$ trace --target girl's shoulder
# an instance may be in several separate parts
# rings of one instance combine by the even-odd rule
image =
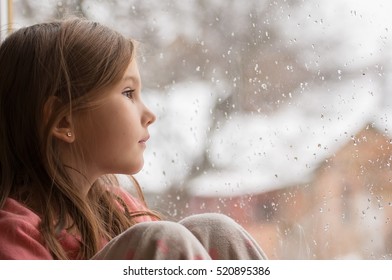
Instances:
[[[43,244],[43,240],[39,230],[39,225],[41,220],[40,217],[24,205],[11,198],[7,198],[3,207],[0,211],[0,244],[2,244],[0,251],[0,259],[50,259],[52,258],[50,253]]]
[[[18,225],[33,229],[38,229],[39,224],[41,220],[38,215],[31,210],[23,204],[11,198],[7,198],[3,207],[0,211],[0,226],[1,228],[9,224],[18,224]]]

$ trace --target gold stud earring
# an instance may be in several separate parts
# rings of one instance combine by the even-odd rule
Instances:
[[[67,136],[70,137],[72,136],[72,133],[71,132],[67,132]]]

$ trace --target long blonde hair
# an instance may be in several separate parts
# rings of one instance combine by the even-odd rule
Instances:
[[[132,216],[142,214],[153,214],[153,212],[129,213],[122,211],[116,203],[123,200],[105,187],[114,176],[107,176],[96,181],[91,188],[87,200],[78,193],[65,165],[60,160],[58,143],[51,133],[54,125],[65,116],[74,112],[88,111],[100,102],[102,89],[119,81],[129,63],[134,57],[134,43],[117,32],[98,23],[78,18],[71,18],[58,21],[39,24],[17,30],[5,39],[0,48],[0,210],[8,197],[13,197],[33,208],[42,220],[40,229],[47,246],[55,259],[67,259],[67,253],[63,250],[57,235],[67,227],[67,221],[71,220],[81,236],[81,248],[78,258],[89,259],[97,252],[103,239],[111,239],[135,223]],[[57,100],[49,119],[44,121],[43,108],[48,99],[53,97]],[[79,153],[84,151],[73,151]]]

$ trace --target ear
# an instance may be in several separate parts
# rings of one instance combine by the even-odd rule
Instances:
[[[54,137],[67,143],[73,143],[75,140],[72,118],[70,113],[62,118],[56,123],[55,123],[53,128],[52,133]],[[45,102],[43,110],[43,121],[47,124],[50,118],[55,107],[58,106],[62,102],[56,97],[52,96]]]
[[[58,123],[56,123],[52,130],[52,133],[54,137],[67,143],[73,143],[75,140],[75,136],[74,132],[72,119],[71,115],[67,115],[61,119]]]

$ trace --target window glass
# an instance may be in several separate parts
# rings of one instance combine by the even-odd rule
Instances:
[[[101,0],[35,1],[13,0],[13,25],[17,27],[70,14],[77,14],[107,24],[140,42],[138,55],[146,104],[158,115],[156,123],[150,127],[151,139],[148,144],[144,169],[136,177],[142,186],[151,207],[174,220],[199,212],[222,212],[232,217],[246,228],[260,244],[271,259],[388,259],[392,256],[391,119],[391,61],[392,3],[386,0],[370,1],[341,0],[321,1],[287,0],[241,1],[211,0],[163,1],[107,1]]]

